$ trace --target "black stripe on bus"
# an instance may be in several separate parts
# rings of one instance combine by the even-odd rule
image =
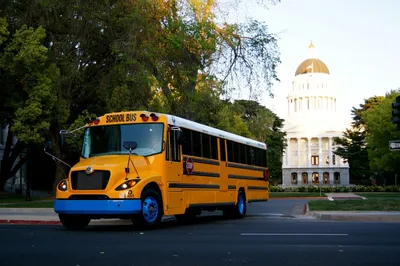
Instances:
[[[268,191],[269,189],[268,187],[262,186],[248,186],[248,190],[264,190]]]
[[[236,185],[228,185],[228,189],[232,190],[236,190]]]
[[[252,180],[262,181],[265,179],[261,177],[246,176],[238,175],[228,175],[228,178],[233,179],[237,179]]]
[[[248,200],[248,203],[259,202],[265,202],[269,200],[267,199],[255,199],[253,200]]]
[[[219,161],[217,161],[210,159],[200,158],[196,158],[190,157],[192,160],[194,162],[213,165],[220,165]],[[185,163],[188,157],[189,159],[189,156],[185,156],[183,157],[184,161]]]
[[[171,188],[197,188],[214,189],[219,189],[220,187],[219,185],[215,184],[196,184],[178,183],[169,183],[168,187]]]
[[[244,165],[240,165],[232,163],[228,163],[227,166],[229,167],[242,169],[258,171],[265,171],[266,169],[267,168],[255,167],[257,166]]]
[[[198,176],[213,177],[218,178],[220,177],[219,173],[207,172],[193,171],[191,175]],[[184,175],[188,175],[185,170]]]

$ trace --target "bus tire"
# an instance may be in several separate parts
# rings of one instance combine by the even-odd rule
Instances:
[[[223,209],[223,215],[228,218],[240,219],[244,217],[246,214],[247,209],[245,193],[241,190],[239,190],[238,193],[237,202],[234,206]]]
[[[239,219],[243,218],[246,214],[247,210],[246,199],[244,191],[240,190],[239,189],[238,194],[237,203],[234,208],[234,213],[233,213],[235,218]]]
[[[89,217],[82,215],[73,215],[59,214],[59,219],[63,226],[69,230],[82,230],[89,224],[91,220]]]
[[[162,218],[163,214],[162,199],[160,193],[152,189],[145,189],[142,194],[141,199],[142,209],[139,214],[134,217],[133,220],[134,225],[136,225],[141,228],[148,229],[154,228],[158,227],[161,223]]]

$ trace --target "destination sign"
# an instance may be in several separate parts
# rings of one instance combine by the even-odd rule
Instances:
[[[136,121],[136,118],[137,114],[135,113],[127,113],[125,114],[111,114],[106,116],[106,123],[115,123],[128,122],[132,122]]]

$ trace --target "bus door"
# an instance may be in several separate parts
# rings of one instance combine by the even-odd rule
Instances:
[[[168,130],[167,137],[167,145],[166,143],[167,151],[167,168],[166,177],[168,189],[168,209],[177,208],[181,208],[183,201],[183,191],[182,187],[183,173],[181,150],[180,140],[182,137],[182,132],[180,128],[176,127],[170,126]]]

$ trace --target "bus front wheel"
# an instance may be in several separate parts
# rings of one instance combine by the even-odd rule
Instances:
[[[65,227],[69,230],[81,230],[83,229],[90,223],[91,219],[83,215],[73,215],[59,214],[59,217],[60,221],[64,227]]]
[[[133,218],[133,223],[138,226],[142,228],[154,228],[160,225],[162,218],[163,214],[162,207],[162,201],[160,193],[152,189],[146,189],[143,193],[141,199],[142,205],[142,209],[140,213]]]

